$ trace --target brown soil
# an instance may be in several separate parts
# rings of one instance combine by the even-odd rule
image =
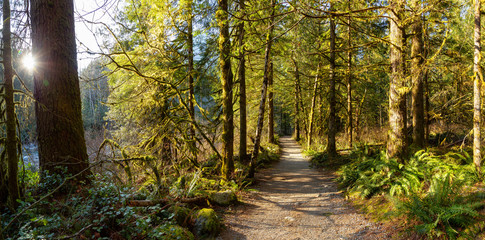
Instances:
[[[260,172],[257,177],[259,184],[255,187],[257,191],[245,194],[241,204],[226,211],[224,218],[226,228],[217,239],[249,239],[256,239],[261,240],[266,239],[290,240],[302,239],[387,239],[391,238],[380,224],[372,222],[359,213],[347,202],[334,181],[335,175],[330,171],[313,169],[309,167],[309,161],[302,156],[300,146],[288,136],[280,139],[282,150],[281,160],[271,169]]]

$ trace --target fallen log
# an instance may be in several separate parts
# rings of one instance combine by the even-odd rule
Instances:
[[[159,204],[164,205],[170,205],[174,203],[183,203],[194,204],[202,206],[204,206],[208,205],[208,201],[207,197],[195,197],[193,198],[184,198],[166,199],[144,200],[129,200],[127,201],[127,205],[133,207],[143,207],[154,206]]]

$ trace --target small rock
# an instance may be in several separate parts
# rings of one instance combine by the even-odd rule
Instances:
[[[216,192],[211,194],[210,197],[210,201],[218,205],[223,206],[227,206],[237,201],[237,197],[236,197],[235,193],[230,190],[226,190],[228,191]]]
[[[292,222],[296,220],[292,217],[288,216],[284,218],[286,219],[285,220]]]
[[[219,232],[221,225],[219,218],[214,210],[209,208],[204,208],[200,210],[199,210],[196,215],[195,226],[194,226],[196,234],[202,239],[211,238],[216,237]]]

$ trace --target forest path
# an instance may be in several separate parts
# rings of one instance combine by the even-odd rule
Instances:
[[[223,231],[217,239],[228,240],[245,239],[249,240],[256,239],[260,240],[267,239],[289,240],[330,239],[388,239],[388,235],[383,231],[379,225],[367,220],[347,203],[333,180],[335,176],[329,171],[320,171],[309,167],[309,161],[302,156],[300,147],[291,137],[284,137],[279,139],[282,149],[282,155],[280,160],[273,168],[264,170],[257,174],[259,184],[255,187],[258,191],[247,194],[241,204],[232,208],[225,213],[224,222],[227,228]]]

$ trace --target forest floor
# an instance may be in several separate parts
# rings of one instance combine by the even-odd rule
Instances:
[[[226,227],[219,236],[217,240],[255,239],[302,240],[319,239],[388,239],[392,237],[383,226],[365,218],[365,216],[357,212],[346,200],[334,181],[335,175],[332,171],[312,169],[308,160],[301,153],[301,148],[291,137],[284,137],[280,139],[282,150],[281,160],[271,168],[260,171],[257,175],[258,184],[254,187],[257,191],[252,191],[244,195],[242,203],[227,210],[224,215],[224,223]]]

